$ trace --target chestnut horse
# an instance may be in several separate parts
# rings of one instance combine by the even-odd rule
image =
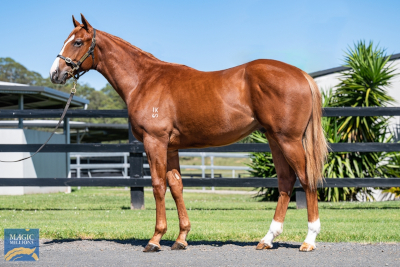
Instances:
[[[53,83],[62,84],[78,72],[93,69],[98,71],[105,77],[126,103],[131,124],[133,135],[144,144],[151,172],[153,191],[156,203],[156,218],[155,233],[143,251],[158,251],[160,247],[160,240],[167,230],[165,203],[165,195],[168,183],[178,210],[180,233],[171,249],[185,249],[187,246],[186,237],[191,228],[182,193],[183,189],[179,163],[178,149],[229,145],[241,139],[256,130],[264,128],[270,145],[278,177],[278,183],[280,195],[274,216],[268,232],[258,245],[257,249],[272,249],[272,240],[282,232],[284,219],[297,175],[306,193],[308,216],[308,235],[299,250],[310,251],[315,248],[315,240],[320,228],[316,188],[321,179],[322,170],[327,151],[327,145],[321,124],[321,96],[317,86],[309,75],[296,67],[274,60],[261,59],[225,70],[210,72],[199,71],[184,65],[164,62],[150,54],[113,35],[94,29],[82,15],[80,24],[73,16],[74,29],[67,38],[59,55],[51,68],[50,76]]]

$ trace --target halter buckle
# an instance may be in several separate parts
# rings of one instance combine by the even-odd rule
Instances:
[[[71,64],[72,62],[72,60],[70,58],[66,57],[65,60],[66,63]]]
[[[77,83],[76,78],[73,83],[73,88],[71,89],[71,93],[75,94],[76,92],[76,87]]]

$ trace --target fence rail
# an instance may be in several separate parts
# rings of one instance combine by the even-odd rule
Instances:
[[[26,178],[0,179],[0,186],[127,186],[131,187],[131,208],[144,208],[143,186],[151,186],[151,179],[143,179],[143,156],[144,148],[142,144],[135,140],[129,130],[129,144],[47,144],[41,152],[58,152],[62,153],[77,152],[130,152],[130,179],[110,178],[40,178],[32,179]],[[184,185],[188,187],[272,187],[277,187],[277,178],[266,179],[260,178],[242,178],[238,179],[226,178],[200,179],[195,178],[191,179],[183,179]],[[325,179],[323,186],[328,187],[385,187],[400,186],[400,178],[339,178],[337,179]],[[388,108],[325,108],[322,115],[326,117],[349,116],[400,116],[400,107],[390,107]],[[330,151],[337,152],[389,152],[400,151],[400,144],[396,143],[336,143],[330,145]],[[127,110],[69,110],[64,121],[64,128],[68,136],[70,118],[128,118]],[[182,149],[183,152],[270,152],[269,144],[234,144],[229,146],[198,149]],[[62,110],[0,110],[0,118],[56,118],[61,116]],[[35,152],[41,144],[0,144],[0,152]],[[304,194],[298,189],[297,202],[305,200]],[[297,180],[295,187],[300,188]],[[304,202],[299,204],[304,207]]]
[[[111,177],[109,178],[16,178],[0,178],[0,186],[92,186],[105,187],[109,186],[134,187],[151,187],[151,179],[141,178],[119,178]],[[184,178],[182,179],[184,187],[261,187],[278,188],[278,183],[277,178],[263,178],[251,177],[249,178]],[[400,186],[400,178],[335,178],[337,179],[329,178],[331,179],[326,179],[321,187],[336,187],[340,188],[347,187],[389,187]],[[301,188],[300,184],[297,180],[294,188]]]
[[[113,152],[127,152],[136,153],[145,152],[144,147],[142,143],[126,144],[108,144],[87,143],[83,144],[48,144],[40,151],[43,152],[53,153],[78,152],[106,152],[104,153]],[[391,152],[400,151],[400,143],[334,143],[329,144],[331,152]],[[268,144],[233,144],[222,147],[213,147],[197,149],[181,149],[180,152],[235,152],[270,152],[270,148]],[[41,145],[42,144],[0,144],[0,152],[36,152]]]

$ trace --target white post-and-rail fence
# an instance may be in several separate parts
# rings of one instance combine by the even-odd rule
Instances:
[[[77,163],[71,163],[70,167],[71,171],[75,173],[77,178],[82,178],[82,170],[86,170],[88,174],[88,178],[96,178],[96,173],[114,171],[120,171],[121,175],[114,178],[129,178],[129,170],[130,166],[129,161],[129,153],[124,152],[122,153],[70,153],[71,159],[75,158]],[[215,174],[215,170],[232,170],[232,178],[236,178],[236,171],[248,171],[252,168],[245,166],[222,166],[214,165],[214,158],[218,157],[227,158],[250,158],[250,153],[222,153],[190,152],[181,152],[178,156],[185,157],[201,157],[201,165],[180,165],[181,170],[186,169],[194,170],[193,169],[201,170],[201,178],[206,178],[206,170],[211,170],[210,178],[214,178]],[[109,158],[112,157],[116,157],[123,158],[123,163],[82,163],[82,158],[86,159],[101,158]],[[205,165],[205,159],[209,157],[210,159],[210,165]],[[183,177],[192,177],[195,175],[186,174],[182,174]],[[149,169],[149,164],[144,164],[142,168]],[[151,175],[144,175],[143,178],[150,179]],[[146,156],[144,152],[143,154],[144,158]],[[202,190],[206,190],[204,186]],[[211,190],[215,190],[213,186]]]
[[[70,153],[70,157],[76,159],[76,163],[71,163],[70,168],[75,171],[77,178],[81,178],[81,171],[94,169],[98,171],[110,169],[122,169],[120,178],[129,178],[129,171],[130,165],[128,161],[129,157],[129,152],[124,152],[122,153]],[[215,157],[232,158],[248,158],[252,155],[248,153],[224,153],[190,152],[181,152],[178,156],[185,157],[201,157],[202,165],[180,165],[181,169],[198,169],[202,171],[201,178],[206,178],[206,170],[211,170],[211,178],[213,178],[214,170],[232,170],[232,178],[235,178],[237,170],[247,171],[252,169],[250,167],[240,166],[224,166],[214,165],[213,161]],[[123,163],[82,163],[81,158],[108,158],[110,157],[123,157]],[[205,160],[208,156],[211,161],[210,165],[205,164]],[[96,177],[96,176],[91,174],[89,170],[89,178]],[[144,164],[143,168],[149,168],[149,164]],[[144,175],[143,179],[152,177]],[[144,152],[143,154],[144,158],[146,155]]]
[[[129,152],[129,178],[66,178],[62,177],[48,178],[18,178],[14,179],[6,178],[0,178],[0,186],[126,186],[131,188],[131,209],[144,209],[144,187],[151,186],[151,179],[144,179],[143,168],[143,157],[144,149],[143,144],[134,139],[129,130],[129,144],[68,144],[47,144],[41,152],[78,153],[114,153]],[[254,177],[237,179],[227,178],[183,178],[184,187],[267,187],[274,188],[278,187],[277,178],[267,178]],[[400,187],[400,178],[344,178],[330,179],[326,178],[323,187]],[[396,107],[384,108],[349,108],[324,108],[324,116],[328,117],[349,116],[400,116],[400,108]],[[331,152],[365,152],[400,151],[400,143],[336,143],[330,144]],[[69,118],[97,118],[101,117],[118,118],[128,118],[127,110],[69,110],[64,121],[64,129],[68,142],[69,124]],[[215,147],[200,149],[184,149],[179,152],[235,153],[240,152],[270,152],[269,144],[234,144],[223,147]],[[61,116],[62,110],[0,110],[0,118],[57,118]],[[0,144],[0,152],[35,152],[42,144]],[[298,181],[295,182],[297,207],[306,207],[305,196]]]

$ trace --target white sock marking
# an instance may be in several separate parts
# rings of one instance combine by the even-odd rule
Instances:
[[[59,62],[60,58],[58,56],[53,63],[51,68],[50,71],[50,78],[52,74],[53,73],[57,70],[59,66]],[[63,52],[67,44],[73,40],[74,40],[75,36],[76,35],[72,35],[64,45],[61,50],[59,54],[62,55]]]
[[[269,231],[268,232],[264,238],[260,241],[272,247],[272,242],[274,239],[274,238],[278,236],[282,233],[283,229],[283,223],[282,223],[272,220]]]
[[[308,222],[308,233],[306,238],[304,242],[314,246],[315,247],[316,247],[315,242],[316,238],[320,231],[321,226],[320,221],[318,218],[315,222]]]

